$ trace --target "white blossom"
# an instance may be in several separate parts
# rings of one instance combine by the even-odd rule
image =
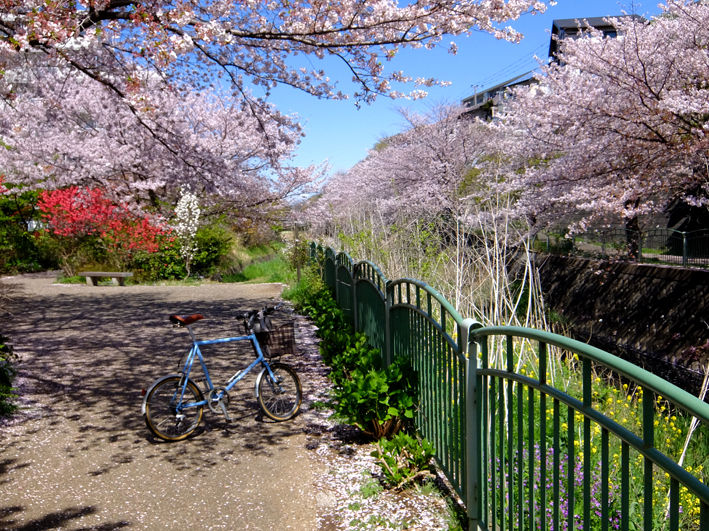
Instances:
[[[179,194],[181,194],[175,209],[175,217],[174,228],[180,243],[180,253],[185,261],[189,276],[190,264],[198,250],[196,238],[201,212],[197,196],[186,186],[182,186]]]

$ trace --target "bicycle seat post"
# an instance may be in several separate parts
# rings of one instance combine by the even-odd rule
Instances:
[[[196,343],[197,341],[197,340],[193,331],[190,325],[185,326],[191,338],[193,343]]]

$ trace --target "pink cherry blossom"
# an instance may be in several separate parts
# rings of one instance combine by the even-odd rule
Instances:
[[[515,91],[507,106],[502,129],[506,139],[504,150],[526,168],[512,175],[512,184],[522,193],[518,207],[538,221],[558,218],[559,213],[577,212],[575,219],[582,223],[602,218],[634,220],[638,214],[660,211],[676,197],[702,205],[709,191],[709,55],[709,3],[673,1],[664,6],[663,14],[650,21],[622,19],[614,21],[620,33],[617,38],[604,38],[597,32],[591,32],[584,38],[562,41],[559,62],[544,67],[535,84]]]
[[[290,160],[302,132],[294,118],[281,114],[266,101],[271,89],[278,84],[291,86],[318,97],[347,98],[367,103],[379,95],[419,97],[434,79],[414,79],[387,66],[402,47],[429,48],[438,45],[442,38],[482,30],[504,39],[517,40],[520,34],[500,24],[528,12],[543,12],[546,3],[537,0],[391,1],[215,0],[200,2],[138,2],[131,0],[93,0],[89,2],[46,2],[42,0],[3,0],[0,12],[0,137],[0,164],[8,181],[42,187],[60,187],[73,184],[100,185],[119,200],[136,199],[155,202],[167,192],[173,199],[183,183],[205,196],[219,195],[238,208],[265,204],[300,191],[313,177],[313,169],[294,168]],[[343,65],[351,80],[343,90],[328,74],[335,64]]]

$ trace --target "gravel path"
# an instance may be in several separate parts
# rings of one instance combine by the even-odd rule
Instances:
[[[54,275],[36,274],[0,279],[0,333],[9,336],[22,359],[18,380],[21,411],[10,420],[0,421],[0,530],[59,529],[201,529],[334,531],[356,529],[447,530],[447,501],[439,495],[381,491],[371,473],[376,473],[371,444],[361,441],[356,430],[330,420],[331,410],[321,406],[329,400],[328,370],[321,362],[314,325],[299,315],[295,318],[297,355],[282,359],[296,368],[303,385],[303,407],[296,419],[278,424],[261,418],[253,393],[254,373],[230,393],[230,424],[220,415],[206,411],[201,430],[195,437],[175,444],[153,440],[141,417],[142,390],[158,377],[175,371],[188,342],[186,331],[170,327],[167,315],[201,312],[208,318],[194,326],[199,338],[234,334],[233,311],[261,306],[279,299],[281,285],[205,284],[198,286],[97,286],[53,284]],[[221,382],[253,356],[248,344],[204,350],[212,376]]]
[[[26,275],[2,279],[6,292],[0,305],[1,333],[10,337],[21,359],[19,383],[22,411],[0,427],[0,529],[206,529],[317,529],[316,498],[313,493],[314,476],[323,465],[306,448],[305,413],[288,422],[275,423],[262,419],[253,395],[254,372],[231,394],[231,423],[208,411],[201,434],[185,442],[166,444],[152,439],[141,417],[141,391],[159,376],[175,371],[188,339],[186,332],[169,326],[168,314],[201,312],[208,318],[194,328],[201,337],[233,333],[231,315],[238,308],[254,308],[279,298],[282,285],[209,284],[191,287],[55,285],[51,275]],[[246,349],[207,352],[210,370],[223,371],[254,356],[245,342]],[[306,358],[294,361],[308,396],[312,393]]]

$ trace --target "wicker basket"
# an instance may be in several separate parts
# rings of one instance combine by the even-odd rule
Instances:
[[[271,356],[279,356],[283,354],[295,354],[295,346],[294,323],[290,322],[276,328],[268,334],[268,338],[266,344]]]

